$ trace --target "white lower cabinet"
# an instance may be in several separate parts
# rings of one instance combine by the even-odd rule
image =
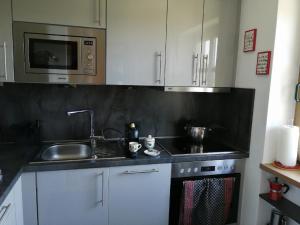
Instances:
[[[155,165],[127,166],[125,167],[115,167],[110,169],[109,188],[109,225],[168,225],[169,209],[170,178],[171,174],[171,164],[157,164]]]
[[[23,214],[22,197],[21,182],[21,178],[19,178],[19,179],[14,186],[0,207],[0,225],[23,225]]]
[[[171,164],[154,164],[152,165],[144,165],[104,168],[71,170],[40,172],[36,172],[37,198],[37,208],[39,225],[155,225],[168,225],[171,168]]]
[[[38,211],[39,225],[108,225],[108,201],[107,197],[108,185],[108,168],[103,169],[91,169],[69,170],[45,172],[37,172],[37,197]]]
[[[15,209],[14,196],[13,191],[11,191],[3,203],[0,207],[0,225],[18,225],[16,224]]]

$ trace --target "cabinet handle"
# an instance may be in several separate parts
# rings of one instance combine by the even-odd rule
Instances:
[[[156,82],[160,84],[161,82],[162,67],[162,54],[160,51],[159,54],[158,52],[156,56],[159,58],[159,69],[157,77]]]
[[[151,173],[155,173],[160,171],[157,169],[151,169],[149,170],[144,170],[139,171],[137,170],[125,171],[122,173],[126,175],[135,174],[140,174]]]
[[[203,61],[202,76],[202,85],[207,85],[207,78],[208,62],[208,55],[204,55],[206,56],[203,56]]]
[[[296,102],[300,102],[299,91],[300,87],[300,83],[299,82],[296,86],[295,93],[295,98]]]
[[[195,55],[194,53],[193,58],[193,84],[196,84],[197,83],[198,71],[198,67],[199,55],[197,54]]]
[[[103,194],[104,188],[104,173],[102,172],[98,174],[97,175],[97,204],[101,204],[103,207],[104,202],[103,198],[104,192]],[[101,186],[101,190],[100,192],[100,188]],[[101,185],[100,183],[101,181]]]
[[[95,0],[95,22],[99,24],[100,26],[101,24],[101,7],[100,9],[101,5],[101,0]]]
[[[6,78],[4,79],[7,80],[7,49],[6,42],[4,42],[1,46],[0,44],[0,48],[3,48],[4,58],[4,74],[0,74],[0,77]]]
[[[2,215],[0,217],[0,222],[2,222],[2,220],[3,220],[11,205],[11,204],[6,205],[8,206],[3,206],[0,211],[0,215],[2,212]]]

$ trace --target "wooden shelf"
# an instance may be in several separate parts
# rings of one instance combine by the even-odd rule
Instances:
[[[261,164],[260,167],[261,169],[274,175],[275,176],[280,178],[284,180],[290,184],[295,186],[299,188],[300,188],[300,170],[292,171],[285,170],[279,169],[275,167],[271,164]]]
[[[260,198],[261,198],[283,213],[283,214],[292,219],[296,222],[300,224],[300,207],[292,202],[284,198],[278,201],[274,201],[270,199],[269,200],[268,194],[260,194]]]

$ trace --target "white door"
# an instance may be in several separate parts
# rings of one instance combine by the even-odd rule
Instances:
[[[202,28],[203,14],[204,0],[169,0],[168,5],[167,34],[167,45],[166,68],[166,86],[199,86],[199,76],[201,48]]]
[[[82,169],[80,170],[66,170],[62,171],[40,172],[37,173],[37,193],[38,211],[39,225],[108,225],[108,201],[107,197],[108,179],[108,169]]]
[[[106,0],[25,0],[13,0],[13,19],[17,21],[44,23],[63,25],[80,26],[86,27],[103,28],[107,27],[106,26]]]
[[[170,180],[171,172],[171,164],[157,164],[155,165],[129,166],[125,167],[118,167],[110,168],[109,189],[109,221],[110,225],[168,225],[169,211]]]
[[[1,0],[0,3],[0,82],[4,82],[9,81],[11,82],[14,81],[13,57],[13,50],[12,29],[12,25],[11,4],[11,0]]]
[[[232,87],[234,82],[236,61],[238,38],[240,7],[240,0],[206,0],[205,5],[203,27],[202,56],[201,54],[200,82],[200,86],[209,87]]]
[[[160,86],[164,85],[165,46],[166,32],[166,24],[167,0],[109,0],[107,3],[107,71],[106,76],[107,84],[120,85],[139,85]]]

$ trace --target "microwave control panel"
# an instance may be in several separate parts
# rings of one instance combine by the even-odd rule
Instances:
[[[96,38],[83,38],[82,41],[82,57],[83,73],[91,75],[96,75]]]

